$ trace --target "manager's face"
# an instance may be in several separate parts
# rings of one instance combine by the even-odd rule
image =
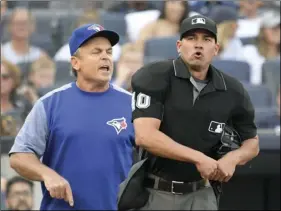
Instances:
[[[77,72],[78,77],[82,77],[84,80],[97,82],[98,83],[108,83],[111,79],[113,72],[113,65],[112,48],[111,44],[107,38],[101,37],[96,37],[91,39],[85,43],[79,48],[77,53],[72,58],[72,64],[74,68]]]

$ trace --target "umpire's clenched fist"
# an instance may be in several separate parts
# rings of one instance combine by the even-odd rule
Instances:
[[[43,180],[46,188],[49,192],[52,198],[63,199],[67,202],[68,202],[70,206],[73,206],[74,204],[73,196],[71,188],[69,182],[65,179],[56,173],[54,172],[52,172],[47,175],[44,175]]]
[[[203,154],[202,153],[199,159],[198,159],[196,163],[196,167],[198,171],[203,179],[210,179],[215,176],[218,168],[218,162],[215,160]]]

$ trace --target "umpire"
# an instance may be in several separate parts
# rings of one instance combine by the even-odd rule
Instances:
[[[180,39],[176,44],[179,55],[178,59],[157,62],[144,66],[132,77],[133,98],[133,120],[136,136],[136,144],[153,156],[153,162],[145,175],[144,185],[149,194],[149,198],[141,210],[218,210],[218,203],[214,189],[210,184],[214,181],[221,182],[228,182],[235,172],[236,165],[243,165],[258,155],[259,151],[259,143],[256,127],[254,123],[254,109],[247,92],[238,80],[225,74],[211,65],[212,59],[217,55],[219,48],[217,41],[217,30],[215,21],[200,15],[187,18],[182,22],[180,30]],[[212,149],[220,140],[226,126],[232,126],[241,137],[242,143],[241,147],[228,153],[220,159],[215,159]]]

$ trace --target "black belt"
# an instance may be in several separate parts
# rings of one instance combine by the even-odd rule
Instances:
[[[165,180],[159,177],[153,176],[153,178],[149,177],[146,177],[144,182],[144,186],[148,188],[153,188],[151,189],[159,190],[172,193],[177,195],[181,195],[186,193],[190,193],[206,187],[207,183],[206,180],[202,180],[193,182],[170,181]]]

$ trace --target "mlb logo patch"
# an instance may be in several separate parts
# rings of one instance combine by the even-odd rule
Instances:
[[[209,132],[220,134],[221,133],[222,133],[223,130],[225,126],[225,123],[220,123],[215,121],[211,121],[209,126],[209,130],[208,128]]]
[[[206,22],[205,18],[195,18],[193,19],[192,20],[192,25],[197,24],[206,24]]]

